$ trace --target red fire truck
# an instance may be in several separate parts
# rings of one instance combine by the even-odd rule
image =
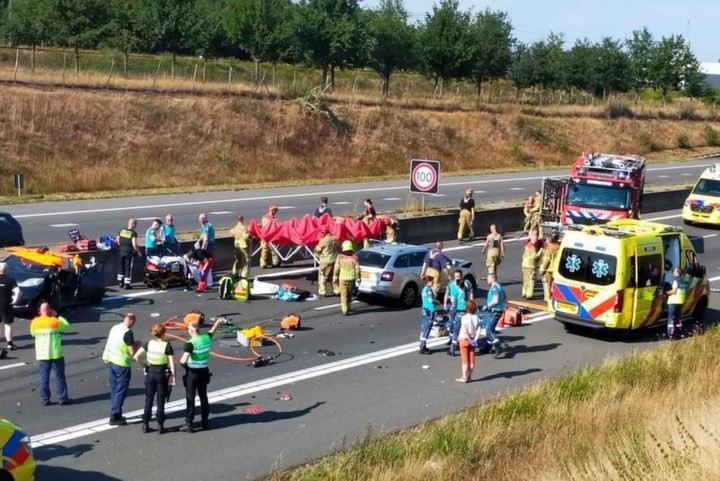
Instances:
[[[641,209],[645,177],[645,158],[637,156],[594,153],[578,157],[572,167],[570,177],[543,179],[541,214],[542,224],[560,226],[602,224],[614,220],[626,218],[638,218]]]

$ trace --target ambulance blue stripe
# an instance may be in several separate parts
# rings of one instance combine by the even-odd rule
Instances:
[[[3,447],[3,457],[13,457],[16,452],[21,446],[21,441],[25,435],[19,431],[15,431],[8,439]]]
[[[565,299],[571,301],[578,306],[579,317],[587,319],[592,319],[592,317],[589,313],[581,304],[576,298],[570,289],[566,286],[561,284],[557,284],[557,285]]]

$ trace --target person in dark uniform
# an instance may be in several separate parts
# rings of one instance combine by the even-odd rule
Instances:
[[[212,341],[212,337],[224,319],[218,318],[207,333],[200,333],[200,325],[196,323],[188,324],[188,331],[191,339],[185,343],[180,363],[186,370],[183,376],[183,383],[186,389],[186,404],[185,425],[180,428],[181,431],[190,433],[194,432],[193,422],[195,415],[195,398],[197,394],[200,399],[201,407],[201,423],[203,430],[209,430],[209,403],[207,395],[207,387],[210,381],[210,374],[208,366]]]
[[[169,386],[174,386],[176,373],[175,368],[174,351],[170,343],[163,340],[166,330],[162,323],[152,325],[151,332],[153,339],[143,344],[134,356],[135,360],[145,367],[145,403],[142,426],[142,432],[146,434],[149,430],[149,422],[151,418],[154,398],[157,397],[157,411],[156,418],[158,425],[158,434],[165,434],[164,422],[165,418],[165,405],[168,395]]]
[[[133,262],[134,255],[139,255],[139,251],[137,243],[137,233],[135,230],[137,226],[137,220],[133,218],[129,219],[127,228],[121,229],[116,238],[116,242],[118,246],[120,259],[119,269],[117,278],[120,288],[131,289]]]
[[[8,264],[0,263],[0,321],[3,325],[5,338],[7,342],[7,349],[10,350],[16,349],[13,339],[12,327],[14,320],[13,304],[19,300],[20,294],[20,290],[15,279],[6,274]],[[0,348],[0,358],[5,357],[5,350]]]

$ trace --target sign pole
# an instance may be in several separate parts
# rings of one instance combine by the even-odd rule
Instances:
[[[425,213],[426,195],[427,194],[422,194],[422,211],[423,215]]]

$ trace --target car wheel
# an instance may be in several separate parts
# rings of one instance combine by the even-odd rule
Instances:
[[[401,292],[400,301],[404,307],[409,308],[413,307],[416,305],[418,298],[418,287],[414,284],[407,284]]]

